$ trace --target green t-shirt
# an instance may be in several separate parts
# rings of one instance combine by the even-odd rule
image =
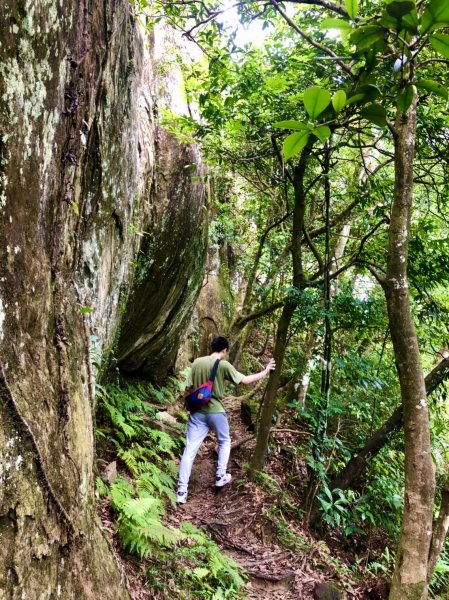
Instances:
[[[241,383],[244,375],[239,372],[226,360],[220,360],[219,366],[215,377],[212,395],[212,399],[198,411],[204,414],[226,412],[221,402],[225,394],[225,381],[230,381],[237,385]],[[187,379],[187,386],[191,386],[195,389],[209,379],[214,363],[216,359],[212,356],[206,356],[195,359]]]

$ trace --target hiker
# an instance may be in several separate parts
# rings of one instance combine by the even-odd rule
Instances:
[[[215,485],[218,489],[231,482],[231,474],[226,472],[231,447],[228,421],[222,401],[225,390],[225,379],[237,385],[241,384],[248,385],[254,383],[267,376],[275,367],[275,360],[270,360],[263,371],[250,375],[244,375],[236,370],[226,359],[229,351],[229,344],[226,338],[220,336],[213,339],[211,345],[211,354],[196,359],[193,364],[187,380],[187,387],[197,388],[210,379],[215,362],[219,360],[213,385],[212,397],[207,403],[191,413],[187,425],[186,444],[180,465],[176,502],[183,505],[187,499],[189,481],[193,463],[200,446],[211,429],[215,431],[219,446]]]

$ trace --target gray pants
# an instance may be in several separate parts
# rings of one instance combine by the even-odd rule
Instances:
[[[216,433],[219,447],[216,474],[219,475],[225,474],[230,453],[230,445],[229,424],[225,413],[216,413],[204,414],[196,412],[191,414],[188,421],[186,437],[186,446],[180,464],[178,484],[178,491],[184,492],[187,491],[193,463],[200,446],[211,429]]]

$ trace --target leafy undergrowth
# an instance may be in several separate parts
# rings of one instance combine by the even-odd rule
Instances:
[[[306,427],[287,425],[274,428],[265,472],[250,482],[247,467],[254,444],[240,418],[240,405],[233,403],[227,406],[234,441],[246,441],[233,451],[230,466],[234,481],[217,495],[214,488],[215,440],[208,438],[197,458],[193,469],[187,505],[176,507],[174,493],[177,471],[177,460],[182,450],[186,414],[180,408],[178,382],[173,379],[161,391],[142,383],[120,387],[114,385],[101,388],[98,395],[100,406],[97,428],[99,512],[134,600],[154,598],[172,600],[238,598],[287,600],[312,598],[315,586],[321,582],[336,586],[343,598],[379,600],[388,596],[386,580],[390,578],[394,559],[390,552],[392,541],[381,528],[373,526],[368,506],[357,505],[362,526],[348,528],[348,501],[322,495],[322,520],[319,535],[310,533],[303,526],[302,499],[307,482],[306,448],[310,435]],[[162,412],[176,414],[176,419],[169,423],[158,420]],[[436,588],[440,585],[446,575],[437,573]]]
[[[188,521],[179,523],[176,527],[163,522],[167,512],[175,508],[176,456],[180,453],[183,426],[165,424],[156,417],[179,395],[176,380],[172,380],[169,387],[158,390],[148,384],[137,384],[120,387],[116,385],[101,387],[97,395],[100,403],[96,434],[99,463],[106,466],[96,480],[97,494],[100,500],[99,513],[109,537],[133,598],[169,598],[173,599],[204,598],[218,599],[238,598],[244,583],[238,564],[221,552],[217,544],[203,531]]]

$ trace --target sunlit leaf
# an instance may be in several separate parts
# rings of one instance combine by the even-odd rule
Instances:
[[[444,0],[430,0],[425,9],[421,21],[421,29],[422,33],[426,33],[431,30],[439,28],[449,24],[449,3]]]
[[[347,21],[340,19],[332,18],[328,18],[323,20],[321,24],[321,30],[329,30],[334,29],[336,30],[347,31],[351,29],[351,24]]]
[[[361,109],[361,116],[366,119],[375,124],[383,128],[386,124],[386,109],[382,106],[378,104],[371,104]]]
[[[329,127],[325,125],[320,125],[311,132],[324,144],[331,134],[331,131]]]
[[[363,94],[354,94],[354,95],[348,98],[346,102],[346,106],[348,106],[356,103],[365,100],[365,95]]]
[[[325,110],[331,101],[331,95],[329,91],[319,87],[312,87],[305,90],[303,97],[303,101],[307,112],[312,119],[314,119]]]
[[[299,154],[306,145],[308,141],[310,133],[309,131],[304,131],[300,132],[297,132],[290,135],[284,140],[283,147],[283,152],[285,161],[287,161],[291,158]]]
[[[308,129],[307,125],[304,123],[294,120],[287,120],[283,121],[280,121],[273,124],[273,127],[279,129],[289,129],[297,131],[305,130]]]
[[[379,41],[383,40],[385,37],[385,29],[381,26],[377,24],[368,25],[358,28],[352,32],[349,39],[351,43],[357,46],[357,48],[361,50],[369,47]]]
[[[416,92],[415,85],[410,84],[401,89],[397,97],[397,105],[402,113],[406,113],[413,101],[414,96]]]
[[[427,79],[421,79],[416,82],[416,86],[421,89],[431,92],[435,93],[443,98],[447,100],[448,98],[448,92],[447,88],[438,82],[433,80]]]
[[[430,43],[434,49],[444,57],[449,59],[449,34],[434,34],[429,36]]]
[[[344,90],[337,90],[332,97],[332,104],[335,111],[336,112],[340,112],[345,105],[346,103],[346,94]]]
[[[349,16],[351,19],[355,19],[357,15],[358,11],[358,0],[345,0],[344,3]]]

